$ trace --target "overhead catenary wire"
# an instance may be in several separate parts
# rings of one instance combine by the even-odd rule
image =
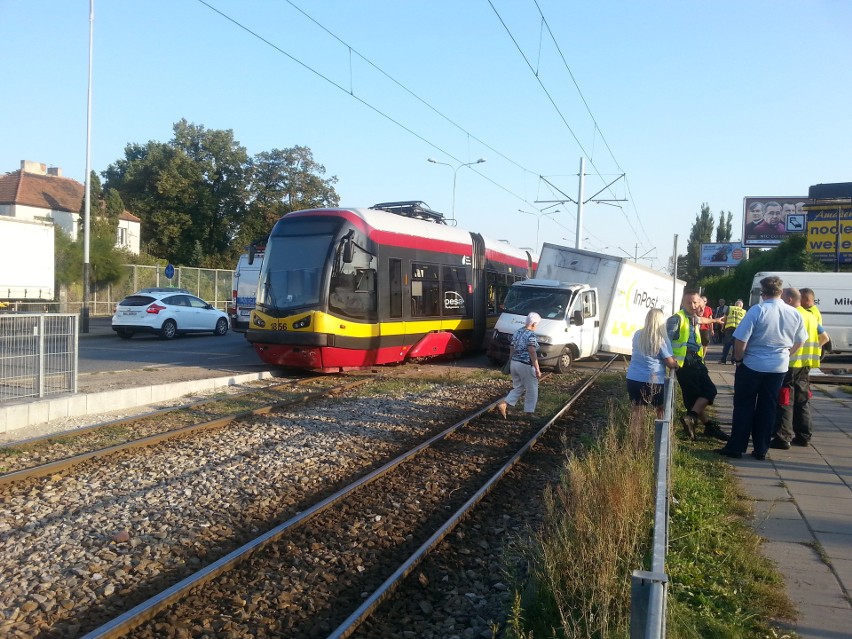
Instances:
[[[534,68],[525,54],[503,18],[498,11],[491,0],[488,0],[489,4],[534,76],[574,139],[589,161],[598,176],[603,182],[603,177],[594,161],[593,153],[589,152],[580,141],[573,129],[568,123],[543,81],[538,72],[538,65]],[[560,46],[537,0],[533,0],[540,17],[542,25],[542,29],[546,29],[572,82],[592,121],[595,132],[599,134],[613,161],[620,172],[626,175],[605,137],[601,128],[580,88]],[[635,216],[643,235],[650,244],[651,242],[634,202],[631,201]],[[638,236],[638,232],[625,212],[622,207],[618,206],[625,218],[632,231]],[[541,54],[541,42],[539,48],[539,58]]]
[[[312,67],[244,24],[204,0],[196,0],[201,4],[302,67],[359,102],[366,107],[446,156],[460,163],[465,161],[404,124],[356,94],[353,85],[348,89]],[[434,107],[387,73],[292,2],[287,0],[290,5],[349,50],[351,72],[351,54],[356,55],[392,82],[449,123],[494,153],[525,172],[537,177],[539,173],[521,165],[470,132]],[[532,205],[528,199],[497,182],[478,170],[470,168],[485,180],[525,204]]]
[[[385,71],[290,0],[286,0],[289,5],[347,49],[349,58],[350,87],[345,87],[233,17],[204,0],[198,2],[234,25],[310,72],[351,97],[369,109],[439,152],[460,163],[464,161],[430,139],[357,94],[353,81],[352,58],[356,56],[413,98],[458,130],[510,164],[542,181],[542,174],[522,165],[482,139],[442,112]],[[497,182],[479,170],[470,168],[482,178],[499,189],[527,205],[534,206],[526,197]],[[589,154],[563,117],[564,122],[571,132],[583,152]],[[542,29],[546,28],[551,38],[554,38],[549,25],[543,18]],[[555,108],[559,110],[552,97],[545,88],[546,94]],[[627,222],[635,234],[636,230],[628,218]],[[595,127],[599,130],[594,117]],[[608,143],[603,140],[610,151]]]

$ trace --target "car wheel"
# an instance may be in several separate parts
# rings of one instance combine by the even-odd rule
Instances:
[[[224,318],[220,318],[217,322],[214,331],[214,335],[219,336],[223,336],[227,334],[228,330],[228,321]]]
[[[567,373],[570,368],[572,367],[574,359],[573,354],[569,347],[565,347],[557,360],[555,368],[557,373],[562,374]]]
[[[118,336],[123,339],[131,339],[133,336],[134,332],[128,329],[119,329],[117,332]]]
[[[174,338],[177,333],[177,325],[175,321],[171,319],[167,319],[163,324],[160,330],[160,334],[161,338],[168,340]]]

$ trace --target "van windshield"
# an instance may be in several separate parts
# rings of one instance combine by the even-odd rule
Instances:
[[[570,301],[570,291],[523,286],[512,286],[509,290],[505,300],[503,311],[520,315],[525,315],[531,312],[537,312],[544,319],[563,320]]]

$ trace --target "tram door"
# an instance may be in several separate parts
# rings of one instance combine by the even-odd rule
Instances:
[[[472,232],[471,282],[473,291],[471,302],[473,321],[473,331],[472,342],[475,348],[480,348],[484,343],[486,328],[487,294],[488,296],[485,267],[485,242],[480,234]]]

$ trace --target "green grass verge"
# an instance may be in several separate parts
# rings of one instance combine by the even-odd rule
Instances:
[[[628,411],[623,376],[615,382],[610,378],[601,381],[610,400],[608,422],[592,445],[569,456],[559,483],[546,493],[544,521],[521,549],[527,564],[508,623],[506,636],[514,639],[575,638],[612,639],[629,635],[630,576],[633,569],[649,569],[653,505],[650,500],[652,481],[652,438],[637,438],[626,427]],[[761,639],[786,637],[771,620],[792,618],[794,611],[785,594],[782,579],[772,563],[760,556],[760,540],[750,526],[751,504],[739,490],[731,466],[712,452],[720,443],[706,440],[681,441],[676,437],[672,467],[672,502],[670,510],[670,539],[666,571],[669,577],[667,636],[673,639]]]

